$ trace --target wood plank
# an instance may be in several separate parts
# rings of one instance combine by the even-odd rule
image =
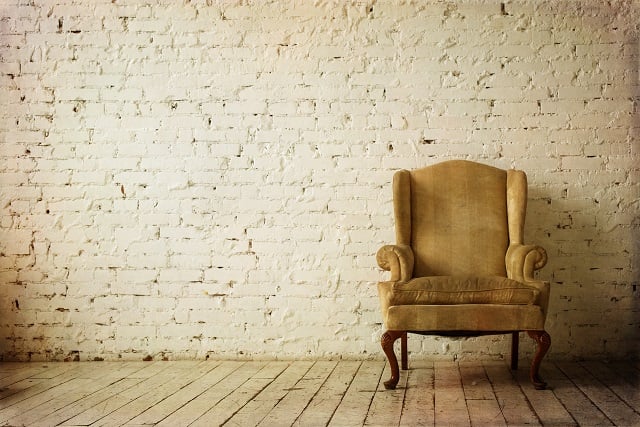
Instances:
[[[580,390],[616,425],[640,425],[640,414],[636,413],[633,409],[583,367],[576,363],[564,362],[557,364],[561,371],[565,373]]]
[[[67,372],[73,368],[73,364],[68,363],[64,364],[55,364],[54,366],[44,365],[36,365],[32,368],[25,367],[15,370],[9,375],[0,380],[0,388],[4,388],[27,379],[37,380],[38,379],[48,379],[53,378]]]
[[[472,363],[468,363],[460,362],[459,368],[470,421],[472,425],[477,426],[489,425],[492,426],[506,426],[506,421],[503,416],[500,406],[497,401],[491,384],[487,376],[483,366],[476,362]]]
[[[550,388],[543,390],[536,390],[530,382],[528,374],[528,370],[521,369],[516,372],[516,378],[520,387],[540,421],[544,425],[551,425],[574,426],[578,424],[554,394],[551,388],[554,386],[550,383]],[[549,362],[543,364],[543,368],[541,374],[544,379],[547,375],[547,366]]]
[[[73,403],[62,408],[31,424],[32,427],[58,425],[64,425],[64,423],[89,409],[101,404],[105,401],[117,394],[138,384],[143,379],[129,378],[122,378],[109,386]]]
[[[144,378],[142,379],[150,378],[163,372],[171,372],[168,369],[179,364],[176,362],[155,361],[151,362],[130,362],[127,364],[138,369],[127,375],[127,378]]]
[[[362,426],[366,419],[370,404],[377,390],[386,362],[382,361],[363,361],[361,365],[343,397],[328,425],[331,426],[344,426],[357,425]]]
[[[56,375],[50,378],[43,378],[41,382],[19,393],[14,394],[1,400],[0,403],[0,422],[4,422],[21,414],[28,410],[45,403],[55,398],[66,390],[72,389],[82,381],[77,379],[77,376],[94,369],[89,364],[81,364],[74,369],[65,367],[60,369],[55,369]]]
[[[44,417],[57,409],[61,399],[79,392],[90,386],[92,380],[74,378],[49,390],[2,411],[0,415],[0,422],[9,425],[28,425]]]
[[[10,364],[4,363],[1,365],[3,368],[2,374],[0,377],[0,388],[6,387],[17,382],[23,381],[24,379],[33,378],[39,375],[43,375],[44,372],[52,370],[50,366],[46,364],[38,364],[34,363],[30,364],[26,364],[22,363],[18,364]],[[58,374],[70,368],[69,366],[56,366],[59,373]],[[6,366],[8,365],[16,365],[14,366]]]
[[[548,362],[545,366],[546,369],[545,378],[548,382],[554,394],[576,421],[580,425],[596,425],[601,426],[614,425],[611,421],[589,398],[553,363]]]
[[[539,420],[535,413],[529,406],[526,398],[517,382],[516,382],[508,365],[503,362],[486,362],[484,365],[485,371],[491,384],[503,416],[507,424],[516,426],[527,425],[541,425]]]
[[[128,389],[143,381],[146,378],[142,375],[134,375],[147,367],[139,363],[130,363],[108,362],[96,365],[98,372],[106,370],[106,374],[102,382],[104,383],[102,388],[97,387],[95,392],[87,395],[78,399],[74,402],[58,409],[39,421],[31,423],[32,427],[56,425],[64,422],[118,394],[123,392]]]
[[[157,424],[177,410],[200,395],[225,378],[230,374],[241,366],[242,362],[225,362],[221,364],[218,362],[209,362],[211,365],[211,370],[194,381],[150,408],[133,419],[128,423],[141,425],[150,424]]]
[[[473,426],[505,426],[507,425],[497,401],[493,399],[473,399],[467,401],[467,406],[469,413],[469,417]]]
[[[434,368],[432,362],[420,361],[412,361],[407,380],[404,405],[402,411],[399,426],[421,426],[428,425],[433,426],[435,422]]]
[[[279,401],[276,405],[258,425],[262,426],[287,425],[292,425],[304,410],[337,365],[336,361],[321,361],[315,363],[309,370],[289,391],[283,399]]]
[[[361,364],[359,361],[341,361],[335,367],[300,415],[292,425],[297,426],[325,426],[330,420],[341,401],[343,396],[354,377]]]
[[[397,425],[400,419],[405,398],[405,394],[407,387],[408,371],[400,370],[400,378],[395,390],[385,390],[383,381],[391,376],[390,366],[386,363],[379,383],[377,391],[374,395],[365,421],[365,425],[377,426],[384,425]]]
[[[227,371],[225,376],[218,382],[210,387],[206,391],[187,403],[157,424],[157,426],[174,427],[186,426],[191,425],[226,398],[231,395],[237,394],[242,385],[267,365],[267,362],[226,362],[217,369],[221,375]],[[223,421],[230,417],[232,413],[224,417]],[[284,366],[280,371],[284,370]]]
[[[219,393],[215,400],[204,410],[192,426],[204,426],[222,425],[232,417],[285,371],[291,363],[274,361],[266,364],[263,361],[261,366],[255,365],[249,365],[253,370],[242,369],[237,375],[235,374],[230,379],[236,387],[227,387]]]
[[[7,421],[9,425],[32,425],[39,420],[46,419],[46,425],[52,424],[49,420],[51,414],[101,389],[110,385],[114,382],[114,370],[104,369],[91,369],[96,365],[80,364],[78,368],[71,371],[76,376],[71,380],[61,384],[53,389],[51,389],[51,393],[43,393],[36,399],[29,399],[30,405],[12,418]],[[118,367],[122,367],[127,365],[119,364]],[[47,398],[43,400],[43,396],[51,396]]]
[[[48,426],[62,422],[72,417],[75,413],[68,415],[64,409],[76,406],[78,402],[97,393],[109,387],[115,390],[114,384],[118,383],[121,378],[112,371],[96,370],[97,374],[101,372],[102,376],[96,375],[96,378],[79,378],[73,379],[80,385],[66,390],[61,390],[59,395],[45,403],[23,413],[13,419],[9,420],[9,424],[15,425],[20,424],[33,426],[34,425],[43,425]]]
[[[26,391],[28,389],[44,382],[46,380],[40,379],[27,378],[20,381],[6,386],[0,389],[0,401],[5,398],[15,394],[19,393],[23,395]]]
[[[164,381],[128,402],[95,423],[95,426],[110,425],[122,425],[128,422],[148,409],[162,401],[169,396],[215,368],[216,365],[209,362],[186,361],[177,363],[165,362],[171,364],[169,375],[163,377]]]
[[[437,362],[434,364],[435,374],[434,378],[435,384],[435,425],[445,425],[470,426],[470,419],[462,385],[462,381],[460,375],[457,364],[453,362]]]
[[[12,406],[20,402],[43,392],[54,387],[58,384],[65,381],[69,381],[72,377],[68,374],[64,376],[60,376],[53,381],[48,381],[44,379],[26,379],[18,383],[15,383],[5,389],[6,393],[2,392],[0,400],[0,415],[4,409]]]
[[[238,426],[242,427],[250,425],[258,425],[276,405],[280,400],[284,398],[289,391],[306,373],[313,366],[313,362],[307,361],[297,361],[291,363],[283,372],[270,382],[260,392],[229,419],[226,424],[230,426]],[[201,425],[200,418],[197,425]]]
[[[636,412],[640,413],[640,382],[639,378],[640,374],[626,363],[618,363],[612,364],[604,362],[587,362],[582,364],[587,370],[603,384],[608,387],[622,400]]]
[[[68,372],[79,372],[86,373],[95,371],[90,366],[94,366],[88,363],[68,362],[54,362],[52,363],[48,363],[42,367],[46,368],[36,374],[29,377],[32,378],[39,378],[50,379],[54,378],[63,373]]]
[[[491,383],[490,383],[483,366],[477,362],[460,362],[458,365],[461,380],[466,401],[467,400],[490,400],[495,398]]]
[[[5,362],[0,362],[0,378],[1,378],[20,369],[34,369],[39,367],[39,365],[46,365],[46,363],[40,364],[33,362],[9,362],[3,361]]]
[[[127,375],[125,379],[141,379],[142,381],[137,383],[131,387],[104,400],[92,407],[86,409],[61,425],[89,425],[95,423],[152,390],[161,386],[176,375],[176,370],[179,374],[183,370],[178,368],[187,362],[181,362],[177,364],[170,362],[158,362],[156,363],[149,363],[135,373]],[[147,376],[152,372],[156,372],[155,376]]]

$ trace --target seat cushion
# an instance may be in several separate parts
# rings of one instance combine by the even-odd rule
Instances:
[[[406,282],[397,282],[393,284],[388,295],[389,301],[389,306],[402,305],[443,305],[476,304],[532,305],[537,303],[540,293],[538,289],[508,278],[494,276],[484,277],[432,276],[416,278]]]
[[[442,331],[505,331],[538,330],[544,329],[545,315],[541,307],[536,305],[467,304],[465,305],[398,305],[390,307],[384,318],[386,328],[392,330],[400,330],[430,332]]]

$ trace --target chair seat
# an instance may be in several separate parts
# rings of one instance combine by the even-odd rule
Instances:
[[[424,332],[467,331],[506,331],[539,330],[544,329],[545,316],[540,306],[536,305],[477,304],[441,305],[400,305],[389,307],[385,323],[388,330],[420,331]]]
[[[389,306],[402,305],[445,305],[478,304],[519,305],[533,305],[538,304],[540,293],[539,289],[508,278],[495,276],[483,277],[432,276],[416,278],[406,282],[397,282],[393,284],[388,295],[389,299]]]

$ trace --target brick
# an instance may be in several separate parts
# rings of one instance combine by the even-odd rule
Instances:
[[[496,102],[492,109],[492,113],[498,115],[514,115],[518,116],[535,114],[539,112],[539,107],[537,103],[529,102]]]

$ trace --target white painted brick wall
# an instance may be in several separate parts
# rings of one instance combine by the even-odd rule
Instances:
[[[505,168],[514,167],[527,171],[531,186],[526,240],[545,246],[550,263],[539,275],[553,283],[548,328],[553,339],[552,358],[637,357],[640,338],[639,149],[639,6],[634,0],[545,2],[480,0],[458,2],[422,1],[156,1],[4,0],[0,5],[0,311],[0,360],[120,359],[233,357],[252,358],[383,357],[378,341],[382,328],[375,283],[386,276],[376,266],[374,255],[380,245],[394,241],[390,180],[395,169],[420,167],[456,157]],[[433,358],[498,357],[508,353],[508,342],[502,337],[456,340],[428,337],[410,339],[411,350]],[[525,339],[522,351],[531,353],[532,345]]]

